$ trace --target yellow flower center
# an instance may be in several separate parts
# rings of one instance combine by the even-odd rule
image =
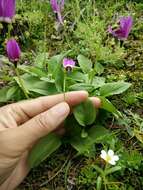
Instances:
[[[112,161],[110,160],[112,159],[111,156],[107,155],[106,158],[106,162]]]

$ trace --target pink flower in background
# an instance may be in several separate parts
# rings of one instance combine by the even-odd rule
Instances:
[[[14,17],[15,13],[15,7],[16,1],[14,0],[0,0],[0,21],[9,23],[11,22],[13,17]]]
[[[64,8],[64,2],[65,4],[64,0],[50,0],[50,3],[52,7],[53,11],[53,12],[57,14],[57,18],[59,23],[63,24],[63,20],[62,13],[61,13]]]
[[[114,30],[113,30],[111,26],[108,27],[108,32],[112,34],[113,36],[118,38],[120,40],[126,40],[128,37],[133,25],[133,20],[131,16],[127,16],[129,17],[121,17],[119,21],[119,28]]]

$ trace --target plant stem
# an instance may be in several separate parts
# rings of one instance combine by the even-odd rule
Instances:
[[[108,166],[107,162],[104,169],[104,173],[103,178],[105,190],[107,190],[107,182],[105,172],[107,170]]]
[[[64,102],[66,99],[65,95],[66,89],[66,71],[64,69],[64,75],[63,86],[64,98]]]
[[[103,178],[105,190],[107,190],[107,186],[106,177],[104,175]]]
[[[13,67],[15,68],[15,72],[18,78],[20,86],[26,98],[29,99],[29,97],[27,91],[24,86],[23,82],[21,78],[17,67]]]
[[[11,22],[8,26],[8,38],[12,37],[11,36],[11,30],[13,26],[12,27],[12,23]]]

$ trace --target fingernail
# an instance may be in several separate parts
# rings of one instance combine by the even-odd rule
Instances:
[[[70,109],[68,104],[64,102],[63,102],[59,104],[58,104],[52,108],[53,113],[57,115],[58,117],[67,116],[69,114],[70,110]]]
[[[78,96],[79,95],[84,97],[88,97],[88,95],[89,95],[87,91],[82,90],[80,91],[72,91],[67,93],[68,96],[68,94],[77,95]]]
[[[79,93],[81,94],[85,94],[84,95],[88,96],[88,92],[83,90],[79,91],[74,91]]]
[[[90,98],[98,109],[99,107],[100,109],[101,104],[101,100],[97,97],[92,97]]]

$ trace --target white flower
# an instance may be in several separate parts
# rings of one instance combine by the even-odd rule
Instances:
[[[114,156],[114,151],[112,150],[108,150],[108,151],[107,153],[104,149],[103,151],[102,149],[100,157],[106,161],[106,162],[112,164],[110,165],[114,165],[117,163],[115,162],[119,160],[119,156],[115,155]]]

